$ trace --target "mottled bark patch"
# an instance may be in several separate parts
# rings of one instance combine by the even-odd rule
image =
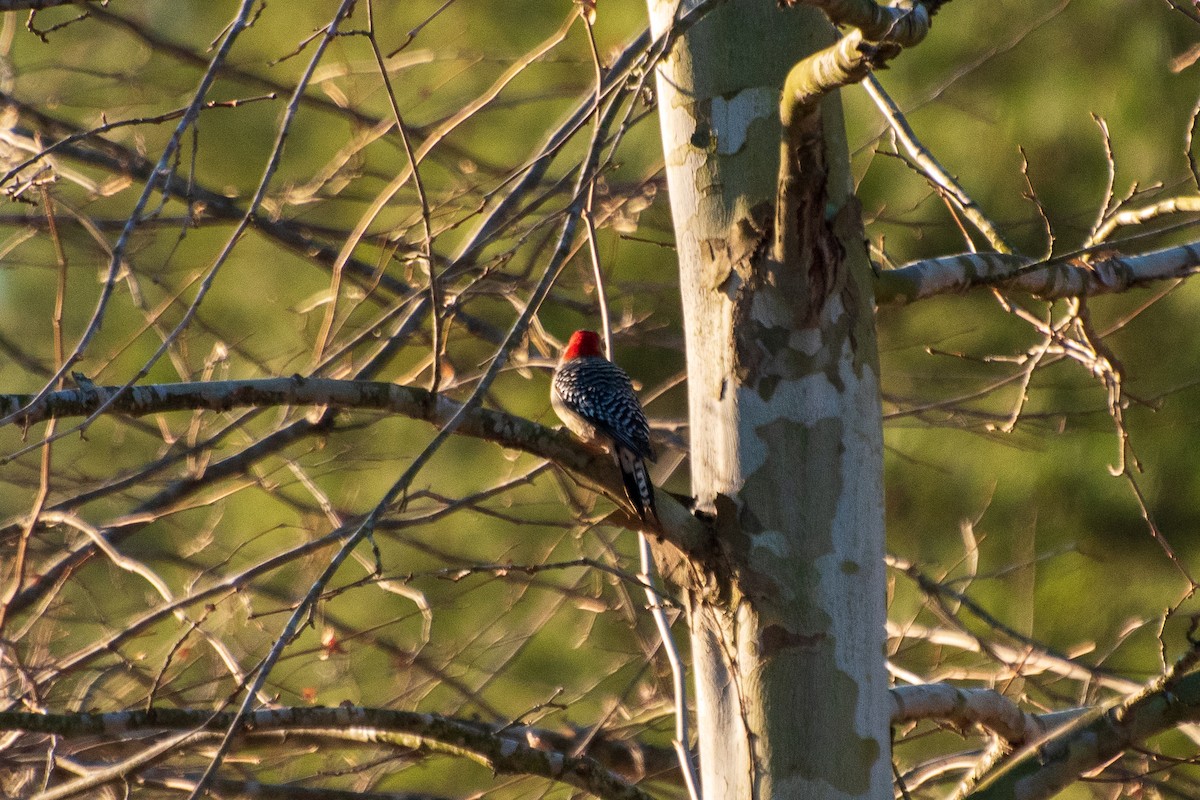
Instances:
[[[842,463],[843,443],[843,424],[839,418],[822,419],[808,425],[784,417],[754,428],[755,434],[767,448],[767,457],[755,471],[747,476],[743,490],[742,528],[748,532],[770,530],[783,532],[792,555],[810,562],[833,551],[832,534],[838,499],[843,491],[840,471],[827,467]]]
[[[769,772],[776,780],[775,790],[778,796],[790,796],[788,779],[793,776],[807,781],[822,780],[849,796],[859,796],[866,792],[870,783],[871,770],[862,767],[874,763],[881,755],[879,742],[872,738],[858,735],[854,723],[860,691],[853,678],[839,669],[834,660],[835,644],[831,638],[825,638],[817,648],[795,648],[768,661],[765,678],[779,693],[764,710],[769,730],[790,730],[796,738],[794,742],[777,742],[771,749],[772,766]],[[829,752],[819,747],[805,747],[803,742],[837,741],[840,749],[839,758],[829,758]],[[814,703],[817,696],[825,699]]]
[[[738,334],[734,346],[734,378],[740,386],[757,382],[758,366],[763,358],[786,342],[787,332],[781,329],[774,343],[769,332],[765,332],[753,317],[755,299],[767,285],[768,277],[762,266],[768,258],[773,210],[769,203],[761,203],[731,225],[729,237],[702,241],[701,246],[711,289],[725,296],[732,305],[733,329]]]
[[[761,638],[762,653],[764,657],[771,658],[783,649],[796,647],[805,648],[810,648],[820,645],[826,637],[825,632],[818,632],[810,635],[795,633],[780,625],[769,625],[763,631]]]

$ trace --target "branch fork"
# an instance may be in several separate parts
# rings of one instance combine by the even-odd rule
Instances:
[[[821,8],[835,25],[845,25],[853,28],[834,44],[799,62],[791,71],[786,79],[783,99],[785,127],[789,118],[805,116],[824,95],[838,88],[862,81],[871,71],[882,68],[905,48],[914,46],[922,41],[929,32],[934,14],[944,0],[938,0],[882,6],[868,0],[806,0],[805,4]],[[783,0],[786,6],[797,5],[801,0]]]

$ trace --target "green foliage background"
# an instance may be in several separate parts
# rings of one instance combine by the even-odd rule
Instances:
[[[1024,415],[1010,434],[999,431],[1019,396],[1014,376],[1036,335],[983,292],[878,312],[885,395],[889,548],[938,576],[947,575],[1004,622],[1066,652],[1097,643],[1092,659],[1139,681],[1159,671],[1158,621],[1190,588],[1149,531],[1128,481],[1108,474],[1119,448],[1102,386],[1075,362],[1056,363],[1034,374]],[[445,504],[523,476],[538,462],[476,441],[454,440],[424,469],[405,508],[379,536],[386,572],[431,608],[430,629],[412,599],[359,583],[367,569],[349,565],[308,630],[274,671],[269,691],[285,704],[350,702],[607,730],[664,744],[669,738],[666,674],[638,593],[610,575],[582,567],[447,578],[439,571],[483,563],[539,564],[589,557],[635,572],[631,534],[573,524],[566,502],[594,502],[548,469],[502,493],[445,514]],[[1118,197],[1138,186],[1133,206],[1175,193],[1195,193],[1184,150],[1200,67],[1170,68],[1200,37],[1200,27],[1158,0],[957,2],[939,12],[931,36],[880,76],[926,144],[1025,253],[1048,249],[1046,230],[1030,192],[1048,216],[1055,254],[1075,250],[1104,206],[1108,164],[1096,115],[1110,128]],[[179,594],[329,531],[319,495],[342,517],[370,509],[433,434],[426,424],[356,413],[190,498],[122,542],[121,551],[154,567]],[[202,69],[147,42],[150,35],[207,60],[236,3],[114,0],[104,12],[37,37],[17,14],[4,16],[2,91],[80,129],[182,109],[194,91]],[[1197,288],[1185,283],[1091,301],[1093,315],[1127,370],[1128,422],[1148,509],[1188,571],[1197,567]],[[602,228],[600,247],[618,331],[618,358],[642,385],[667,450],[657,479],[687,494],[680,312],[656,118],[640,102],[606,173],[601,203],[660,189],[631,226]],[[395,129],[341,159],[346,144],[391,113],[365,36],[342,36],[330,48],[288,139],[266,211],[337,247],[407,158]],[[253,231],[242,240],[175,350],[151,368],[147,383],[307,373],[330,286],[329,270]],[[388,53],[416,34],[393,62],[392,86],[416,144],[575,13],[569,2],[457,0],[431,19],[441,2],[400,0],[374,4],[380,46]],[[481,209],[593,85],[593,65],[580,23],[552,50],[440,144],[422,164],[441,270],[473,229]],[[247,103],[206,110],[175,168],[244,205],[261,177],[287,97],[313,50],[302,42],[331,17],[336,3],[268,3],[238,45],[211,99]],[[232,227],[174,199],[155,200],[128,253],[134,286],[124,282],[80,370],[100,384],[122,383],[140,369],[176,323]],[[142,704],[167,658],[156,702],[212,708],[233,686],[211,653],[170,617],[43,689],[46,707],[113,710]],[[0,387],[7,393],[37,391],[52,371],[56,260],[42,196],[32,188],[0,210]],[[883,121],[859,88],[842,92],[870,241],[894,264],[965,250],[963,237],[938,196],[891,151]],[[68,349],[88,325],[112,243],[142,184],[59,154],[46,174],[69,266],[64,325]],[[135,421],[105,419],[55,442],[51,504],[102,486],[225,426],[233,416],[174,414]],[[19,616],[36,631],[21,651],[30,664],[46,666],[116,630],[160,601],[141,580],[95,558],[73,573],[48,606]],[[489,395],[489,404],[554,425],[546,385],[555,340],[597,321],[590,265],[579,253],[540,312],[539,328]],[[480,325],[504,331],[547,258],[554,226],[536,226],[534,213],[446,286]],[[303,781],[340,768],[347,784],[460,793],[492,785],[489,773],[456,760],[317,753],[301,746],[262,777]],[[269,649],[297,595],[327,562],[323,549],[214,602],[202,625],[222,635],[248,668]],[[243,448],[303,410],[259,413],[206,454],[76,506],[93,525],[110,525],[158,491]],[[371,225],[355,256],[400,280],[421,285],[419,203],[410,181]],[[448,326],[444,387],[461,399],[495,347],[457,319]],[[0,466],[0,508],[12,523],[28,512],[38,485],[40,450],[27,451]],[[633,0],[601,0],[595,31],[600,54],[607,59],[645,26],[645,8]],[[912,669],[980,680],[980,658],[898,643],[897,659]],[[392,296],[349,283],[340,304],[339,337],[370,330]],[[377,378],[428,385],[428,322]],[[561,210],[586,134],[567,144],[544,183],[546,210]],[[156,161],[175,122],[121,126],[106,135]],[[58,527],[35,535],[30,548],[43,561],[81,538]],[[892,619],[903,624],[921,613],[921,596],[897,577]],[[1187,227],[1123,247],[1128,253],[1195,238]],[[44,431],[0,430],[3,453],[18,453]],[[1169,657],[1185,645],[1181,613],[1162,636]],[[37,14],[41,31],[80,14],[74,6]],[[537,781],[500,782],[499,794],[547,791]],[[1039,703],[1060,688],[1050,681],[1027,692]],[[250,75],[285,87],[274,100]],[[348,28],[366,27],[363,2]],[[9,524],[0,563],[16,544]],[[341,648],[321,647],[332,630]]]

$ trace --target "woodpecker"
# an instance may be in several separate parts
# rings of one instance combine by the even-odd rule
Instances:
[[[611,452],[621,472],[627,496],[642,521],[657,520],[654,491],[642,459],[655,460],[654,452],[650,441],[648,424],[627,373],[603,356],[598,333],[581,329],[572,334],[555,371],[551,386],[551,400],[553,408],[566,427],[587,443],[602,445]]]

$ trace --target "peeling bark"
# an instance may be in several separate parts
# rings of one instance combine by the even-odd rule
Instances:
[[[659,107],[680,264],[688,353],[692,483],[699,510],[714,517],[716,555],[703,564],[693,561],[682,568],[696,675],[701,774],[705,798],[890,798],[889,701],[883,655],[885,628],[882,504],[882,439],[869,267],[849,174],[848,155],[837,96],[827,96],[786,129],[780,119],[781,86],[798,58],[827,49],[838,37],[826,18],[812,8],[777,10],[755,0],[731,0],[690,31],[658,70]],[[652,26],[658,34],[670,23],[674,2],[650,0]]]

